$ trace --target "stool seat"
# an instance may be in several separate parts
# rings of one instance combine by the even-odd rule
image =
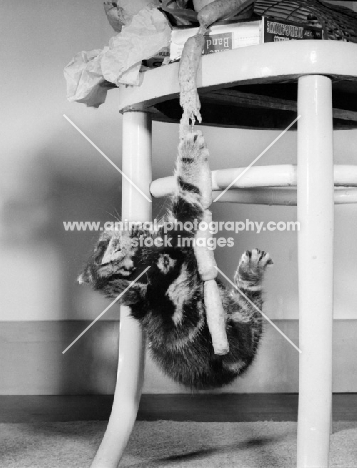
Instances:
[[[315,74],[329,76],[332,80],[332,85],[334,98],[333,115],[334,129],[344,129],[357,128],[357,75],[356,44],[344,42],[303,40],[268,43],[203,56],[198,72],[197,84],[202,106],[201,110],[204,126],[210,126],[259,129],[284,129],[296,118],[297,106],[297,81],[300,76]],[[142,110],[150,112],[153,120],[167,122],[180,122],[182,110],[179,104],[178,62],[143,73],[140,87],[120,87],[119,110],[123,112],[130,110]]]

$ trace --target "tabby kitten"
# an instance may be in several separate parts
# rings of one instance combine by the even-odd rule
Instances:
[[[193,230],[169,231],[171,245],[159,247],[145,247],[145,239],[165,238],[163,228],[155,232],[133,228],[127,231],[107,231],[102,234],[88,263],[79,279],[111,298],[117,298],[146,267],[151,267],[122,297],[118,302],[131,307],[131,316],[139,321],[146,334],[152,356],[163,371],[174,380],[193,389],[210,389],[228,384],[245,371],[254,359],[262,332],[262,315],[234,289],[230,292],[218,281],[219,289],[226,315],[226,328],[230,349],[228,354],[220,357],[214,354],[210,335],[206,321],[203,297],[203,283],[198,272],[193,246],[182,247],[182,238],[194,238]],[[178,190],[172,201],[172,206],[167,216],[167,222],[201,221],[203,213],[201,177],[203,164],[207,162],[208,152],[200,132],[190,134],[180,144],[176,175]],[[243,254],[239,263],[234,280],[240,290],[260,309],[262,305],[262,280],[266,266],[273,263],[267,253],[254,249]]]

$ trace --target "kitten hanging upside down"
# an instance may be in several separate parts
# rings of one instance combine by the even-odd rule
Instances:
[[[154,359],[164,372],[174,380],[190,388],[203,389],[218,387],[228,384],[245,371],[254,359],[262,332],[262,316],[236,289],[228,290],[219,282],[219,289],[226,316],[226,330],[230,349],[228,354],[221,356],[214,355],[211,338],[207,325],[203,297],[203,283],[198,272],[193,246],[177,246],[177,239],[183,237],[194,238],[195,231],[177,231],[168,233],[171,239],[171,246],[155,247],[146,247],[143,239],[164,237],[164,231],[152,232],[133,228],[129,231],[107,231],[102,234],[88,263],[79,279],[111,298],[117,298],[146,267],[151,267],[122,297],[118,302],[131,307],[131,316],[138,320],[146,333],[150,350]],[[202,136],[197,132],[189,135],[180,145],[176,176],[179,189],[177,195],[173,197],[171,209],[167,216],[169,222],[201,221],[203,212],[200,182],[201,167],[207,161],[208,153]],[[261,310],[262,304],[262,282],[265,269],[272,261],[267,253],[255,249],[242,254],[234,279],[239,289]]]

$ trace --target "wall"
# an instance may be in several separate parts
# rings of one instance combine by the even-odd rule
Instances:
[[[2,141],[0,187],[0,243],[1,265],[0,353],[3,357],[0,364],[0,394],[110,393],[113,389],[116,363],[118,311],[113,309],[63,357],[61,352],[109,302],[75,283],[76,277],[97,236],[95,232],[64,232],[63,221],[96,221],[115,220],[121,210],[121,176],[62,118],[65,113],[117,164],[121,164],[121,118],[117,111],[118,91],[111,91],[106,103],[97,110],[66,102],[63,68],[77,51],[104,47],[112,34],[99,0],[50,2],[35,0],[31,2],[1,4],[0,59],[7,69],[1,75]],[[357,391],[357,376],[354,356],[356,348],[353,332],[356,326],[357,291],[355,287],[357,249],[355,239],[357,207],[351,206],[336,207],[335,352],[335,391]],[[265,312],[297,343],[297,292],[296,236],[293,232],[256,233],[246,232],[235,236],[236,254],[230,249],[217,249],[217,260],[221,269],[231,278],[241,251],[257,246],[270,252],[276,264],[267,274]],[[297,391],[297,357],[294,349],[267,325],[266,335],[252,372],[227,390],[233,391]],[[279,133],[204,128],[213,169],[248,165]],[[215,220],[287,221],[296,219],[296,208],[226,205],[214,205]],[[154,177],[171,174],[174,164],[178,137],[176,125],[154,123],[153,161]],[[288,133],[261,159],[260,164],[296,163],[296,133]],[[335,133],[336,163],[351,164],[355,161],[357,131]],[[159,374],[149,359],[145,387],[145,392],[169,392],[184,391]],[[165,200],[154,202],[154,212],[158,216],[165,212]]]

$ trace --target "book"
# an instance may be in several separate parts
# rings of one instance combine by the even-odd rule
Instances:
[[[308,25],[288,21],[276,20],[272,18],[262,17],[262,19],[243,22],[228,22],[214,25],[209,28],[209,32],[205,36],[204,55],[236,49],[242,47],[257,45],[268,42],[276,42],[290,40],[307,40],[305,39],[319,40],[323,40],[323,32],[322,27]],[[170,49],[170,61],[175,61],[180,59],[185,42],[188,38],[197,34],[199,28],[185,27],[176,27],[172,29]]]
[[[272,19],[263,17],[264,26],[263,27],[263,42],[275,42],[291,40],[323,40],[323,31],[322,27],[311,26],[300,23],[297,23]]]

